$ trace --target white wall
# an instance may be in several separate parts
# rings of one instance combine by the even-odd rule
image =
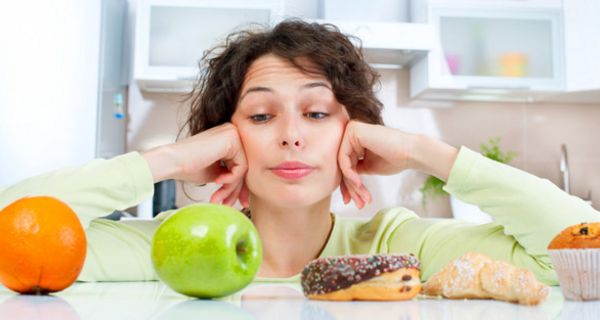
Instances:
[[[84,163],[94,158],[95,147],[100,17],[100,0],[52,0],[14,0],[0,2],[0,186],[7,186],[26,177],[68,165]]]

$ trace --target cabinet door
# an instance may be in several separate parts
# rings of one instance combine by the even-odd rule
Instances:
[[[542,89],[562,89],[564,76],[563,55],[560,50],[562,42],[559,11],[544,11],[534,12],[527,10],[468,11],[455,9],[439,8],[432,11],[434,19],[439,31],[441,48],[432,62],[432,72],[439,74],[442,83],[451,81],[465,87],[488,87]]]
[[[567,91],[587,91],[592,90],[596,91],[600,90],[600,1],[596,0],[579,0],[577,1],[564,1],[564,8],[565,41],[566,61],[566,87]]]
[[[518,4],[513,5],[475,4],[457,4],[448,2],[430,4],[424,9],[412,11],[421,13],[417,16],[433,25],[439,37],[437,47],[430,52],[426,58],[416,63],[411,69],[411,96],[415,98],[452,100],[507,101],[534,101],[564,90],[565,76],[563,41],[562,9],[554,3],[550,6]]]
[[[281,1],[261,0],[257,1],[227,0],[218,1],[214,0],[146,0],[140,2],[137,13],[136,36],[135,77],[141,88],[151,91],[186,91],[191,81],[197,77],[199,71],[198,63],[206,50],[220,44],[230,32],[245,28],[252,23],[268,25],[277,17],[281,15],[282,9]]]

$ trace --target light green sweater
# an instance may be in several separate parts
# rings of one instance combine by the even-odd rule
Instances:
[[[463,201],[477,205],[495,218],[495,223],[476,225],[452,219],[425,219],[402,207],[383,209],[369,220],[359,220],[336,216],[332,233],[321,256],[370,253],[413,253],[420,259],[422,266],[422,280],[426,280],[450,260],[469,251],[476,251],[533,271],[539,279],[549,284],[556,285],[557,279],[549,258],[546,247],[553,237],[565,227],[585,221],[600,221],[600,214],[582,200],[566,194],[549,181],[509,166],[490,160],[462,146],[444,189]],[[25,180],[11,187],[0,190],[0,209],[24,195],[53,195],[68,203],[77,213],[86,230],[88,241],[88,249],[85,264],[78,281],[133,281],[157,279],[150,260],[150,244],[154,231],[171,212],[162,213],[153,220],[112,221],[98,218],[135,205],[150,197],[154,191],[151,173],[146,163],[138,153],[133,152],[108,160],[98,159],[80,167],[67,168]],[[299,275],[290,278],[280,279],[257,278],[256,281],[299,281]]]

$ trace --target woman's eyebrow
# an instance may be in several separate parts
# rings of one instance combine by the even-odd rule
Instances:
[[[275,91],[271,88],[270,87],[258,86],[254,86],[256,87],[251,87],[244,92],[240,99],[240,101],[248,94],[254,92],[267,92],[271,93]],[[305,84],[300,87],[301,90],[320,87],[324,87],[330,90],[331,90],[331,87],[324,82],[320,81],[316,81],[314,82],[310,82]]]
[[[331,87],[324,82],[320,81],[315,81],[317,82],[311,82],[306,84],[301,87],[301,89],[313,88],[320,87],[324,87],[330,90],[331,90]]]
[[[272,94],[273,90],[272,89],[268,87],[256,86],[257,87],[252,87],[248,89],[244,92],[240,98],[240,102],[247,94],[254,92],[271,92]]]

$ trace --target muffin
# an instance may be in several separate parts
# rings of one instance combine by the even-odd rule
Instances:
[[[571,226],[565,229],[552,240],[548,247],[549,255],[554,265],[563,294],[568,300],[596,300],[600,299],[600,223],[583,223]]]

